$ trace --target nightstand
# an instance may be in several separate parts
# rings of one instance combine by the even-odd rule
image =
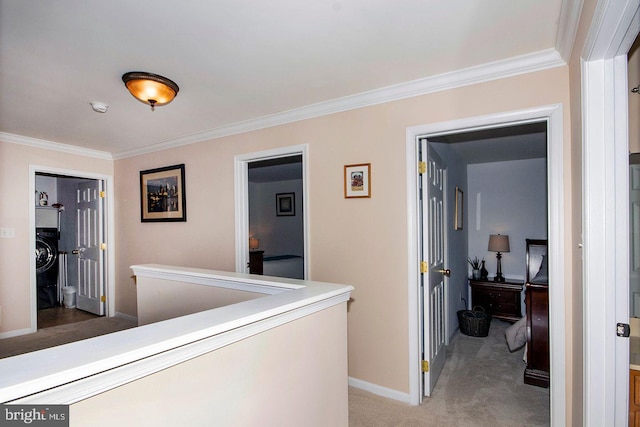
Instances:
[[[524,282],[509,280],[502,282],[475,280],[470,279],[471,294],[472,306],[482,306],[488,314],[495,318],[511,322],[515,322],[522,317],[521,304],[521,298]]]
[[[249,252],[249,270],[250,274],[254,274],[263,275],[263,259],[264,251],[260,250],[254,250]]]

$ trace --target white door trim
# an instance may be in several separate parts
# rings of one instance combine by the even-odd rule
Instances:
[[[248,164],[255,161],[298,155],[302,155],[302,165],[303,185],[302,192],[304,247],[304,278],[309,280],[310,264],[309,238],[308,227],[309,221],[308,172],[308,144],[302,144],[238,155],[234,157],[235,212],[235,219],[236,273],[248,273],[249,240],[248,169]]]
[[[29,197],[29,236],[30,254],[35,253],[35,208],[36,204],[35,195],[35,173],[48,173],[78,178],[102,180],[104,182],[106,194],[104,214],[105,238],[107,244],[105,266],[106,316],[111,317],[115,316],[115,231],[114,220],[115,216],[114,209],[114,183],[113,176],[38,165],[29,165],[29,186],[30,190]],[[30,311],[31,323],[30,331],[34,333],[37,329],[37,308],[36,287],[35,258],[31,255],[30,260],[30,295],[31,307]]]
[[[640,1],[600,0],[597,6],[581,57],[582,85],[582,122],[583,132],[582,151],[583,155],[582,182],[583,284],[584,294],[583,309],[584,367],[583,426],[615,425],[626,426],[628,421],[628,392],[629,340],[615,336],[616,322],[629,323],[629,284],[628,149],[628,105],[627,54],[640,28],[639,19]]]
[[[561,284],[565,282],[565,235],[564,166],[563,109],[561,104],[557,104],[522,110],[488,115],[425,125],[408,128],[406,133],[408,238],[409,364],[409,398],[411,404],[416,405],[420,402],[421,389],[420,374],[419,286],[417,270],[419,253],[417,244],[418,220],[417,213],[416,186],[417,162],[415,146],[417,136],[430,136],[457,131],[493,127],[504,127],[512,124],[545,120],[548,124],[547,156],[548,176],[548,188],[549,256],[557,261],[549,265],[550,283],[557,283]],[[561,286],[550,286],[550,308],[551,421],[553,425],[561,425],[565,424],[566,404],[565,342],[565,288]]]

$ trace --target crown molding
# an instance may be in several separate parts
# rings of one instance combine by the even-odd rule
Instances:
[[[578,30],[579,22],[583,6],[583,0],[563,0],[562,2],[556,42],[556,49],[565,62],[569,63],[575,41],[576,35]]]
[[[150,153],[276,126],[318,117],[423,95],[533,72],[564,66],[566,62],[556,49],[545,50],[438,75],[331,100],[223,126],[213,129],[163,141],[142,148],[111,153],[49,141],[0,132],[0,140],[34,147],[111,160],[116,160]]]
[[[2,132],[0,132],[0,141],[43,149],[84,156],[108,160],[114,160],[112,154],[104,151],[95,150],[61,143],[13,134]]]
[[[206,131],[164,141],[142,148],[114,153],[114,159],[121,159],[238,134],[303,120],[394,101],[508,77],[567,65],[555,48],[546,50],[439,75],[421,79],[336,99],[228,125]]]

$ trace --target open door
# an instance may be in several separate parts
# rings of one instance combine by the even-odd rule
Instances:
[[[98,315],[105,315],[104,265],[103,230],[103,192],[101,180],[91,180],[77,184],[77,202],[76,209],[77,215],[76,248],[73,252],[77,258],[78,275],[77,308]]]
[[[419,160],[424,167],[420,169],[419,186],[420,198],[419,202],[420,220],[421,290],[422,342],[422,383],[424,396],[430,396],[436,384],[445,362],[445,281],[449,273],[446,267],[446,243],[445,239],[446,221],[444,201],[444,195],[446,191],[446,168],[442,161],[433,148],[428,145],[427,139],[420,139],[419,144]]]

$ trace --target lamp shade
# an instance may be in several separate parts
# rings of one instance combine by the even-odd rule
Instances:
[[[488,246],[488,250],[494,252],[510,252],[509,240],[508,235],[502,235],[498,234],[496,235],[490,235],[489,243]]]
[[[254,250],[258,248],[259,246],[259,239],[258,239],[254,237],[250,237],[249,242],[249,246],[250,250]]]
[[[165,105],[172,101],[179,91],[178,85],[169,79],[159,75],[137,71],[125,73],[122,77],[122,79],[130,93],[137,99],[144,103],[150,105],[153,111],[156,105]]]

